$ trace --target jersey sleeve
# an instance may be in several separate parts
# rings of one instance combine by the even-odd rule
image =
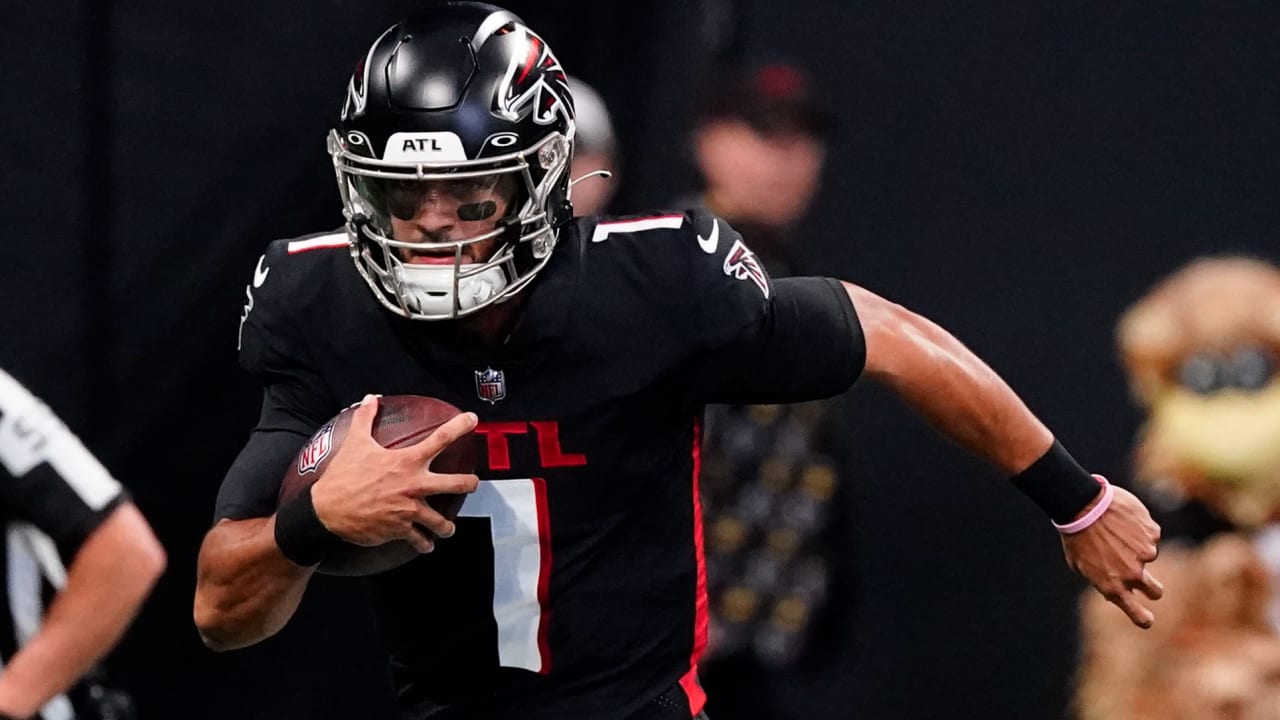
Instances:
[[[318,384],[318,378],[306,379],[306,375],[313,373],[304,333],[292,311],[297,298],[306,295],[306,265],[289,255],[287,243],[278,241],[270,244],[257,263],[246,287],[237,340],[238,357],[241,368],[268,383],[278,378],[298,376]]]
[[[289,462],[313,432],[332,416],[332,394],[315,370],[297,320],[291,317],[291,297],[297,297],[306,278],[297,276],[305,269],[290,261],[284,242],[273,243],[258,261],[247,289],[238,336],[239,363],[243,369],[258,378],[265,389],[261,415],[248,440],[224,478],[216,501],[214,521],[225,518],[234,520],[270,516],[275,510],[278,490]]]
[[[696,401],[710,403],[768,403],[805,401],[833,396],[848,389],[861,373],[865,360],[865,341],[852,303],[838,280],[817,277],[789,278],[774,281],[740,235],[726,221],[701,211],[690,211],[688,224],[695,234],[690,243],[686,306],[690,308],[696,349],[692,387]]]
[[[7,373],[0,371],[0,471],[0,504],[16,518],[30,522],[53,539],[64,556],[73,556],[85,540],[127,497],[122,487],[47,406]]]
[[[758,258],[749,248],[740,234],[726,221],[702,209],[694,209],[686,213],[687,221],[683,228],[682,255],[688,264],[684,287],[690,294],[685,303],[692,311],[689,316],[695,323],[693,332],[703,348],[716,348],[726,345],[767,316],[776,293],[773,281]]]
[[[224,519],[239,520],[274,514],[280,484],[291,461],[322,422],[315,420],[315,412],[306,408],[309,401],[305,387],[285,380],[279,380],[266,386],[259,422],[251,432],[248,440],[225,476],[216,499],[214,521]]]

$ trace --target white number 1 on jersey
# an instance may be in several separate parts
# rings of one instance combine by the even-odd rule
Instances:
[[[544,615],[547,608],[547,592],[551,561],[550,533],[544,479],[484,480],[464,503],[459,515],[465,517],[484,517],[490,520],[494,559],[494,586],[493,613],[497,625],[499,664],[545,674],[550,668],[550,659],[546,641]]]

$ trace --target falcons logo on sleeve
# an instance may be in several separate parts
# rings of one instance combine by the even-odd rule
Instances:
[[[756,256],[746,246],[739,238],[734,244],[726,255],[723,268],[726,275],[741,280],[750,280],[760,289],[766,299],[770,296],[768,280]]]

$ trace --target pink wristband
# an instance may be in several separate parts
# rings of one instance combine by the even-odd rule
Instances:
[[[1069,523],[1061,525],[1054,522],[1054,527],[1062,534],[1068,535],[1080,532],[1094,524],[1106,511],[1112,502],[1114,495],[1114,489],[1102,475],[1094,474],[1093,476],[1103,487],[1102,496],[1090,511],[1081,517]]]

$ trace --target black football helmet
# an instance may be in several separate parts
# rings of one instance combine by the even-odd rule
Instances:
[[[573,103],[564,71],[544,41],[511,12],[483,3],[451,2],[422,8],[386,31],[373,43],[351,77],[340,121],[329,134],[328,147],[335,166],[352,254],[359,271],[384,306],[403,317],[429,320],[462,317],[508,298],[526,286],[550,258],[560,228],[573,218],[569,197],[569,170],[575,135]],[[497,211],[494,202],[468,202],[478,192],[502,188],[512,202],[492,232],[451,242],[409,243],[393,239],[390,218],[410,219],[416,208],[414,189],[428,182],[457,198],[461,220],[487,219]],[[412,264],[404,262],[397,250],[453,251],[453,264]],[[463,247],[498,237],[497,251],[484,263],[466,263]]]

